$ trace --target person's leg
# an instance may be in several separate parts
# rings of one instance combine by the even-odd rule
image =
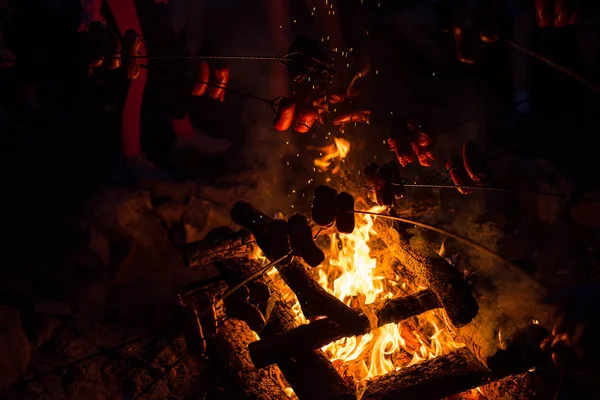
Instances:
[[[126,98],[123,111],[122,128],[122,146],[123,154],[126,159],[133,159],[142,157],[141,142],[141,110],[144,91],[147,81],[147,68],[141,68],[139,76],[135,79],[131,81]],[[105,0],[108,6],[122,36],[124,36],[126,31],[130,29],[134,30],[143,38],[141,26],[133,0]],[[143,55],[147,54],[143,39],[140,52]]]
[[[272,48],[273,54],[282,55],[287,52],[291,44],[291,9],[289,0],[263,0],[264,6],[268,13],[268,18],[269,30],[272,40]],[[271,94],[272,97],[284,96],[288,95],[289,89],[289,79],[287,70],[277,63],[273,63],[270,67],[269,75],[273,78],[270,84],[272,89]]]
[[[227,150],[231,145],[230,140],[215,138],[201,130],[195,128],[192,124],[188,111],[191,98],[191,87],[187,84],[186,73],[187,67],[183,64],[175,65],[174,63],[167,73],[168,86],[164,87],[164,93],[165,106],[170,115],[172,128],[176,136],[176,148],[192,150],[199,153],[217,153]],[[180,52],[184,52],[190,55],[195,54],[201,42],[200,29],[202,22],[203,0],[169,0],[170,30],[170,40],[179,43],[164,43],[172,49],[181,48]]]

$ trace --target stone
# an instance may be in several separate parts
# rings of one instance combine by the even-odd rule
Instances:
[[[73,307],[68,303],[61,301],[49,301],[51,302],[37,303],[35,306],[35,312],[40,314],[44,314],[60,316],[70,316],[73,312]]]
[[[187,243],[204,239],[207,233],[217,227],[225,226],[230,227],[235,229],[239,228],[232,222],[229,214],[229,210],[217,206],[207,201],[195,198],[192,198],[186,207],[185,213],[182,218],[182,222],[185,229]]]
[[[575,222],[586,227],[596,229],[600,229],[600,190],[592,193],[588,193],[583,196],[584,199],[587,198],[595,199],[597,201],[591,201],[581,200],[574,204],[570,208],[570,216]]]
[[[186,204],[174,201],[169,201],[158,206],[154,209],[156,213],[162,221],[169,229],[173,228],[174,224],[180,222],[186,209]]]
[[[105,268],[110,265],[110,244],[104,235],[100,234],[96,229],[90,229],[84,233],[85,237],[84,243],[77,246],[70,252],[69,257],[70,261],[76,265],[93,269],[98,268]]]
[[[31,356],[31,346],[22,328],[20,315],[18,311],[6,306],[0,306],[0,392],[9,385],[18,379],[25,371],[29,363]]]
[[[39,348],[49,341],[52,337],[57,328],[61,325],[61,321],[56,317],[45,315],[38,315],[31,318],[31,320],[28,325],[30,326],[31,334],[30,336],[35,345]]]

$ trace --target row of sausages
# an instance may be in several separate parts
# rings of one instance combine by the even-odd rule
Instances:
[[[418,159],[419,164],[426,167],[431,167],[435,158],[429,146],[433,143],[433,137],[431,133],[419,123],[417,119],[409,118],[405,121],[408,131],[387,139],[389,150],[394,153],[399,164],[404,167]]]
[[[208,91],[209,96],[214,99],[223,102],[225,98],[225,93],[230,76],[230,70],[228,66],[224,66],[220,68],[215,68],[211,78],[211,70],[210,65],[207,61],[203,60],[198,64],[197,79],[192,91],[192,95],[198,97],[203,96]]]

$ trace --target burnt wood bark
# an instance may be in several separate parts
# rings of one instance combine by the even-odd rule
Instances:
[[[203,240],[186,244],[183,248],[184,259],[188,267],[193,268],[198,268],[204,265],[233,258],[243,257],[247,257],[253,253],[256,244],[254,238],[249,233],[241,232],[234,237],[220,241],[207,241]]]
[[[382,239],[393,256],[418,279],[419,283],[427,287],[436,294],[452,323],[457,327],[461,327],[471,322],[478,312],[479,307],[467,284],[458,271],[441,257],[436,254],[424,254],[411,246],[405,234],[389,227],[387,223],[379,218],[375,218],[374,229],[378,232],[378,236]]]
[[[223,382],[227,383],[224,387],[225,391],[233,398],[240,398],[257,400],[284,399],[289,399],[277,379],[277,375],[281,376],[281,372],[277,366],[271,366],[265,369],[258,369],[253,365],[248,352],[248,344],[257,339],[255,333],[250,330],[245,322],[234,319],[228,319],[223,322],[218,334],[208,342],[208,353],[215,366],[219,369],[224,378]]]
[[[468,349],[460,348],[448,354],[434,358],[424,362],[375,378],[368,383],[363,398],[365,400],[390,400],[395,399],[414,400],[437,400],[479,386],[488,382],[492,379],[490,372],[476,359]]]
[[[360,334],[368,324],[368,318],[349,307],[323,288],[310,273],[303,263],[294,260],[286,265],[279,265],[275,266],[285,282],[297,297],[305,316],[310,319],[320,316],[325,316],[341,325],[344,330],[351,333]],[[232,219],[237,223],[250,230],[265,253],[265,248],[269,247],[267,240],[267,233],[272,219],[245,202],[237,202],[232,211]]]
[[[336,322],[329,319],[320,319],[273,336],[251,343],[249,347],[252,360],[257,367],[262,367],[274,363],[279,359],[290,357],[296,357],[309,351],[318,349],[334,341],[353,334],[348,332]],[[429,290],[424,290],[413,295],[386,301],[375,309],[375,314],[378,318],[378,327],[390,323],[396,323],[413,316],[421,314],[429,310],[440,307],[437,296]],[[365,326],[361,334],[367,333],[371,330],[369,326]]]
[[[278,360],[277,364],[288,382],[300,400],[350,400],[356,398],[354,391],[342,378],[321,350],[307,352],[298,357]],[[292,311],[291,305],[280,300],[275,304],[267,324],[260,334],[261,338],[269,338],[280,333],[293,329],[298,325]],[[223,271],[229,276],[236,273],[239,280],[252,275],[263,267],[255,261],[245,260],[228,260],[222,264]],[[261,281],[268,284],[267,280],[260,278]],[[275,290],[271,284],[271,290]]]

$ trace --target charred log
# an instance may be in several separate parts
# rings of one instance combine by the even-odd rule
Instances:
[[[281,372],[277,366],[271,366],[266,369],[256,369],[251,360],[248,351],[248,344],[256,340],[256,334],[249,329],[245,322],[233,319],[227,319],[223,323],[218,335],[211,339],[208,345],[209,354],[216,367],[220,369],[228,384],[225,390],[230,392],[231,398],[239,398],[260,400],[283,399],[288,398],[278,381],[277,376],[281,376]]]
[[[301,306],[304,314],[309,319],[314,319],[320,316],[327,316],[329,320],[334,321],[339,324],[343,331],[349,334],[360,334],[367,329],[369,325],[368,318],[349,307],[334,296],[326,291],[314,278],[303,264],[295,261],[286,266],[278,267],[278,270],[285,282],[296,295]]]
[[[258,368],[275,363],[279,360],[291,357],[296,357],[309,351],[318,349],[332,342],[347,336],[352,336],[358,333],[350,333],[336,322],[329,319],[320,319],[273,336],[251,343],[249,348],[253,362]],[[437,297],[434,293],[428,290],[424,290],[414,295],[392,300],[388,300],[376,309],[375,314],[378,318],[378,327],[390,323],[396,323],[413,316],[421,314],[429,310],[440,307]],[[364,330],[359,334],[365,334],[371,330],[369,326],[364,326]]]
[[[406,319],[423,313],[430,310],[442,307],[435,293],[430,290],[423,290],[412,295],[406,296],[400,298],[386,300],[382,307],[376,309],[376,315],[378,319],[378,325],[382,326],[389,323],[398,323]]]
[[[185,261],[188,267],[193,268],[197,268],[212,263],[229,259],[241,257],[247,257],[252,254],[255,248],[255,241],[251,234],[244,233],[237,233],[235,237],[220,241],[207,241],[203,240],[186,244],[183,249],[183,253]]]
[[[360,334],[368,324],[368,319],[364,316],[346,305],[327,291],[318,283],[301,262],[294,260],[288,265],[275,265],[283,279],[297,297],[305,316],[310,319],[325,315],[330,319],[340,324],[344,330],[351,333]],[[237,202],[232,211],[232,219],[236,222],[252,232],[261,248],[267,255],[270,247],[268,240],[269,227],[273,220],[247,203]]]
[[[368,400],[407,399],[436,400],[479,386],[488,382],[492,379],[492,375],[472,354],[467,348],[460,348],[446,355],[440,356],[398,371],[391,372],[381,377],[375,378],[368,383],[363,399]]]
[[[382,219],[375,219],[374,228],[382,239],[393,256],[418,279],[419,283],[429,288],[438,298],[453,324],[457,327],[461,327],[471,322],[478,312],[479,308],[466,281],[462,277],[458,271],[442,258],[436,254],[424,254],[411,247],[408,237],[401,231],[391,229]]]
[[[354,391],[345,382],[321,350],[316,351],[308,351],[299,357],[278,360],[278,365],[286,379],[300,400],[343,400],[355,398]],[[296,328],[297,324],[291,306],[286,302],[278,300],[275,304],[265,327],[260,333],[261,337],[267,339],[281,333]],[[260,264],[254,261],[246,260],[228,260],[219,267],[223,275],[231,277],[235,275],[235,280],[241,280],[253,274],[262,268]],[[258,280],[268,285],[270,283],[262,278]],[[272,292],[276,290],[271,286]]]

